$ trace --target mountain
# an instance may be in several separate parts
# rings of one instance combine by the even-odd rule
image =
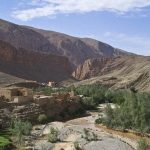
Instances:
[[[32,80],[42,82],[47,82],[51,80],[54,81],[61,81],[70,78],[71,71],[71,67],[69,62],[67,58],[50,54],[46,54],[38,52],[27,50],[26,50],[22,48],[18,48],[18,49],[14,47],[8,43],[4,42],[5,41],[0,41],[0,71],[17,77],[29,80]]]
[[[113,58],[91,59],[85,61],[85,63],[77,67],[77,69],[73,72],[73,76],[77,79],[80,80],[84,80],[75,84],[77,87],[77,85],[86,84],[99,83],[105,85],[114,89],[125,88],[134,87],[139,90],[144,91],[150,91],[150,57],[138,56],[121,56]]]
[[[0,20],[0,40],[2,40],[9,43],[16,48],[22,48],[28,50],[45,53],[46,54],[51,54],[59,56],[64,56],[68,58],[73,68],[73,69],[84,62],[85,60],[93,58],[106,57],[111,57],[121,55],[130,55],[127,52],[114,48],[111,46],[93,39],[85,38],[80,38],[74,37],[60,33],[56,32],[43,30],[30,27],[17,25],[3,20]]]

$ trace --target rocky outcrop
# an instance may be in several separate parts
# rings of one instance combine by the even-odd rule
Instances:
[[[42,82],[47,82],[52,80],[55,81],[61,81],[69,78],[69,77],[71,73],[71,67],[69,62],[67,58],[50,54],[48,56],[48,54],[32,51],[21,49],[17,49],[12,46],[6,42],[0,41],[0,70],[3,72],[25,79],[37,81]]]
[[[103,57],[111,57],[119,55],[129,55],[129,53],[116,49],[109,45],[98,41],[96,40],[85,38],[80,38],[74,37],[60,33],[51,31],[42,30],[25,26],[21,26],[2,20],[0,20],[0,40],[2,40],[9,43],[16,48],[19,49],[21,48],[33,51],[43,52],[47,54],[52,54],[60,56],[64,56],[68,58],[73,67],[77,66],[82,63],[87,59]]]
[[[107,64],[107,63],[111,61],[111,59],[106,58],[103,58],[99,59],[89,59],[84,62],[84,64],[78,66],[76,70],[74,71],[72,75],[77,79],[80,80],[88,79],[95,76],[99,74],[104,74],[106,72],[106,68],[105,68]]]
[[[127,88],[134,87],[139,90],[144,91],[150,91],[150,57],[138,56],[122,56],[124,57],[119,57],[108,59],[100,59],[86,60],[84,64],[79,66],[73,74],[74,77],[79,80],[85,80],[75,84],[75,85],[88,84],[97,83],[102,84],[114,89],[123,88]]]

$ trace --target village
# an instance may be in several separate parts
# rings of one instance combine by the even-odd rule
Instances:
[[[0,89],[0,113],[1,111],[0,120],[0,127],[7,126],[8,123],[9,125],[9,121],[11,118],[15,119],[28,120],[35,124],[38,123],[37,120],[40,114],[43,114],[47,116],[51,120],[59,120],[68,119],[71,117],[76,115],[76,112],[79,112],[82,108],[80,104],[81,97],[76,95],[73,91],[69,92],[65,92],[61,93],[62,92],[51,93],[51,95],[44,95],[43,93],[39,92],[34,92],[33,89],[26,88],[22,87],[6,87]],[[52,88],[56,88],[56,83],[50,81],[46,87]]]
[[[96,90],[97,94],[103,91],[99,97],[99,100],[107,90],[107,88],[105,92],[99,85],[83,87],[78,88],[83,92],[76,92],[78,91],[71,86],[69,91],[54,82],[50,82],[47,84],[40,84],[36,82],[31,82],[20,83],[14,84],[6,87],[0,88],[0,130],[8,129],[13,121],[18,124],[17,128],[26,125],[25,127],[29,127],[28,125],[31,123],[30,133],[28,135],[22,134],[24,141],[20,145],[22,149],[20,150],[44,150],[76,150],[76,147],[87,150],[92,150],[93,148],[97,150],[105,148],[108,149],[112,148],[112,150],[118,149],[125,150],[135,150],[137,146],[137,140],[131,140],[132,137],[140,138],[141,134],[137,132],[129,131],[115,130],[108,129],[100,123],[97,122],[101,121],[101,118],[106,117],[105,111],[108,103],[104,103],[98,104],[91,103],[93,96],[89,97],[90,91]],[[117,105],[109,102],[110,107],[111,106],[112,110],[116,108]],[[16,144],[16,143],[11,134],[11,140]],[[145,134],[147,139],[150,136]],[[131,138],[127,137],[130,133]],[[118,134],[126,134],[123,136]],[[14,137],[17,137],[16,132]],[[8,144],[11,148],[13,146]],[[93,104],[95,106],[93,109]],[[85,94],[86,89],[87,93]]]

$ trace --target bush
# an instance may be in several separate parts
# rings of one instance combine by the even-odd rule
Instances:
[[[50,132],[48,136],[48,141],[52,143],[57,143],[55,142],[59,141],[58,136],[59,132],[58,129],[56,129],[52,127],[50,128]]]
[[[44,124],[48,122],[48,117],[44,114],[40,114],[38,117],[38,122],[42,124]]]
[[[97,105],[97,104],[94,100],[94,99],[90,97],[87,97],[83,99],[82,104],[85,109],[88,110],[96,109]]]
[[[51,95],[52,92],[53,94],[53,89],[50,87],[40,87],[36,89],[35,92],[41,92],[46,95]]]
[[[118,90],[116,91],[108,90],[105,95],[105,99],[107,99],[105,101],[110,103],[114,103],[120,105],[125,101],[125,95],[129,93],[128,92],[127,90]]]
[[[10,140],[4,137],[0,136],[0,150],[5,150],[10,147],[11,143]]]
[[[139,140],[137,150],[150,150],[150,146],[144,139],[140,139],[142,140]]]
[[[11,134],[15,137],[15,142],[20,145],[24,143],[24,137],[25,135],[29,135],[32,128],[32,127],[31,123],[26,121],[27,122],[23,122],[19,120],[15,120],[14,122],[13,120],[10,130]]]
[[[103,118],[99,118],[95,120],[95,123],[98,124],[102,124],[103,122]]]
[[[97,134],[93,133],[95,132],[90,132],[89,130],[85,128],[84,131],[84,133],[81,137],[87,140],[88,141],[98,141],[98,138]]]

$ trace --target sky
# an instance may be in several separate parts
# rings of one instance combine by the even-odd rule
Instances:
[[[81,37],[87,37],[96,39],[109,44],[115,47],[131,52],[139,54],[144,55],[150,56],[150,0],[0,0],[0,18],[17,24],[31,26],[44,29],[49,30],[60,32],[74,36]]]

